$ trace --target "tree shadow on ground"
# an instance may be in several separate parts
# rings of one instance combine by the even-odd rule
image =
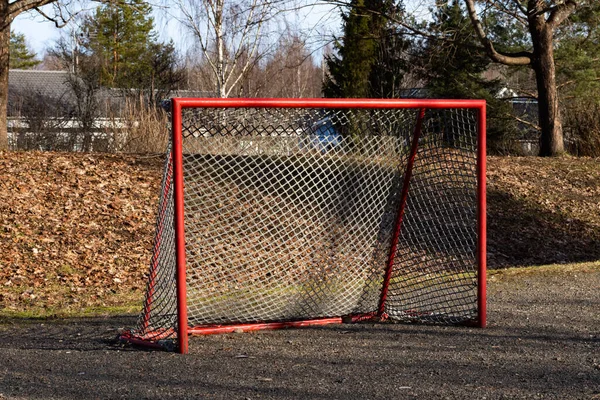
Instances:
[[[126,348],[118,341],[117,337],[121,330],[135,326],[137,316],[114,316],[112,317],[80,317],[52,319],[14,318],[0,319],[0,348],[12,348],[46,350],[70,350],[79,351],[121,349]]]
[[[114,329],[110,319],[74,318],[64,322],[54,321],[57,336],[48,328],[36,333],[40,323],[31,323],[32,332],[23,338],[14,339],[11,347],[0,346],[0,351],[9,361],[4,380],[0,379],[0,392],[38,398],[264,398],[313,398],[317,399],[380,398],[425,398],[522,398],[527,397],[560,398],[593,398],[598,380],[593,361],[585,357],[598,340],[557,328],[498,326],[489,330],[407,325],[360,324],[242,334],[208,336],[194,340],[191,354],[183,356],[161,352],[117,352],[97,341],[108,327]],[[63,349],[43,346],[40,342],[71,336],[78,331],[96,344],[83,345],[84,338],[72,351],[45,351]],[[129,324],[133,319],[123,318],[118,323]]]
[[[488,190],[488,267],[493,268],[504,268],[509,267],[561,263],[583,262],[600,260],[600,228],[588,222],[572,218],[560,211],[550,211],[531,201],[517,198],[505,192],[494,190]]]

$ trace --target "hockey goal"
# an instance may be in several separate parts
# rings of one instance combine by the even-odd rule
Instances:
[[[485,102],[477,100],[245,99],[171,99],[172,139],[167,153],[145,301],[138,326],[121,334],[121,339],[141,345],[188,351],[188,335],[219,333],[361,321],[402,321],[485,326]]]

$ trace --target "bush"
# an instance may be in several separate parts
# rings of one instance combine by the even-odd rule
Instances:
[[[576,156],[600,157],[600,102],[592,99],[586,99],[573,102],[568,106],[564,112],[564,130],[568,152]]]
[[[167,147],[168,139],[168,114],[159,107],[149,103],[142,95],[138,98],[126,98],[121,111],[110,118],[112,123],[109,125],[112,132],[107,132],[114,137],[113,145],[111,150],[116,152],[139,153],[163,153]]]
[[[15,150],[68,150],[73,147],[72,138],[62,133],[68,130],[69,119],[63,117],[70,114],[70,107],[64,96],[52,96],[35,89],[10,91],[10,105],[9,114],[14,123],[11,129],[11,148]]]

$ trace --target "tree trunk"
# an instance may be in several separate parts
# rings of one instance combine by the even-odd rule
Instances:
[[[219,98],[227,98],[226,78],[225,48],[225,41],[223,29],[223,9],[224,7],[223,0],[217,0],[215,6],[214,25],[216,41],[217,51],[217,90]]]
[[[539,123],[541,128],[540,147],[539,156],[557,156],[564,153],[564,144],[563,131],[559,106],[558,94],[556,82],[556,75],[553,48],[553,31],[541,18],[533,23],[530,23],[530,27],[534,50],[534,57],[532,61],[532,67],[535,72],[538,95],[539,119]]]
[[[8,0],[0,0],[0,151],[4,150],[8,150],[7,114],[8,94],[9,57],[10,35],[10,22],[8,15]]]

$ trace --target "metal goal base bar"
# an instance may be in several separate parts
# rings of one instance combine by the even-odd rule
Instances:
[[[385,314],[381,315],[377,313],[367,313],[363,314],[356,314],[343,316],[280,322],[259,322],[221,325],[205,325],[189,327],[187,331],[189,335],[199,336],[219,334],[238,333],[244,333],[265,330],[273,330],[293,328],[299,328],[315,326],[322,326],[336,324],[348,324],[364,322],[381,322],[388,321],[389,317]],[[151,349],[176,350],[173,340],[176,334],[174,329],[167,329],[169,330],[149,331],[142,335],[138,335],[131,331],[127,331],[118,336],[118,340],[124,343],[128,343],[132,345]],[[478,320],[467,320],[456,324],[459,325],[477,327],[482,327]]]
[[[281,322],[259,322],[238,324],[193,326],[188,328],[187,333],[191,335],[201,336],[206,335],[234,333],[241,333],[265,330],[273,330],[337,324],[342,324],[362,322],[377,322],[383,320],[374,313],[361,314],[338,317],[333,317]],[[174,350],[173,345],[167,345],[168,338],[172,339],[175,335],[175,330],[171,329],[170,330],[148,331],[144,334],[140,335],[132,331],[128,331],[124,332],[117,337],[119,341],[125,343],[129,343],[135,346],[156,349]]]

